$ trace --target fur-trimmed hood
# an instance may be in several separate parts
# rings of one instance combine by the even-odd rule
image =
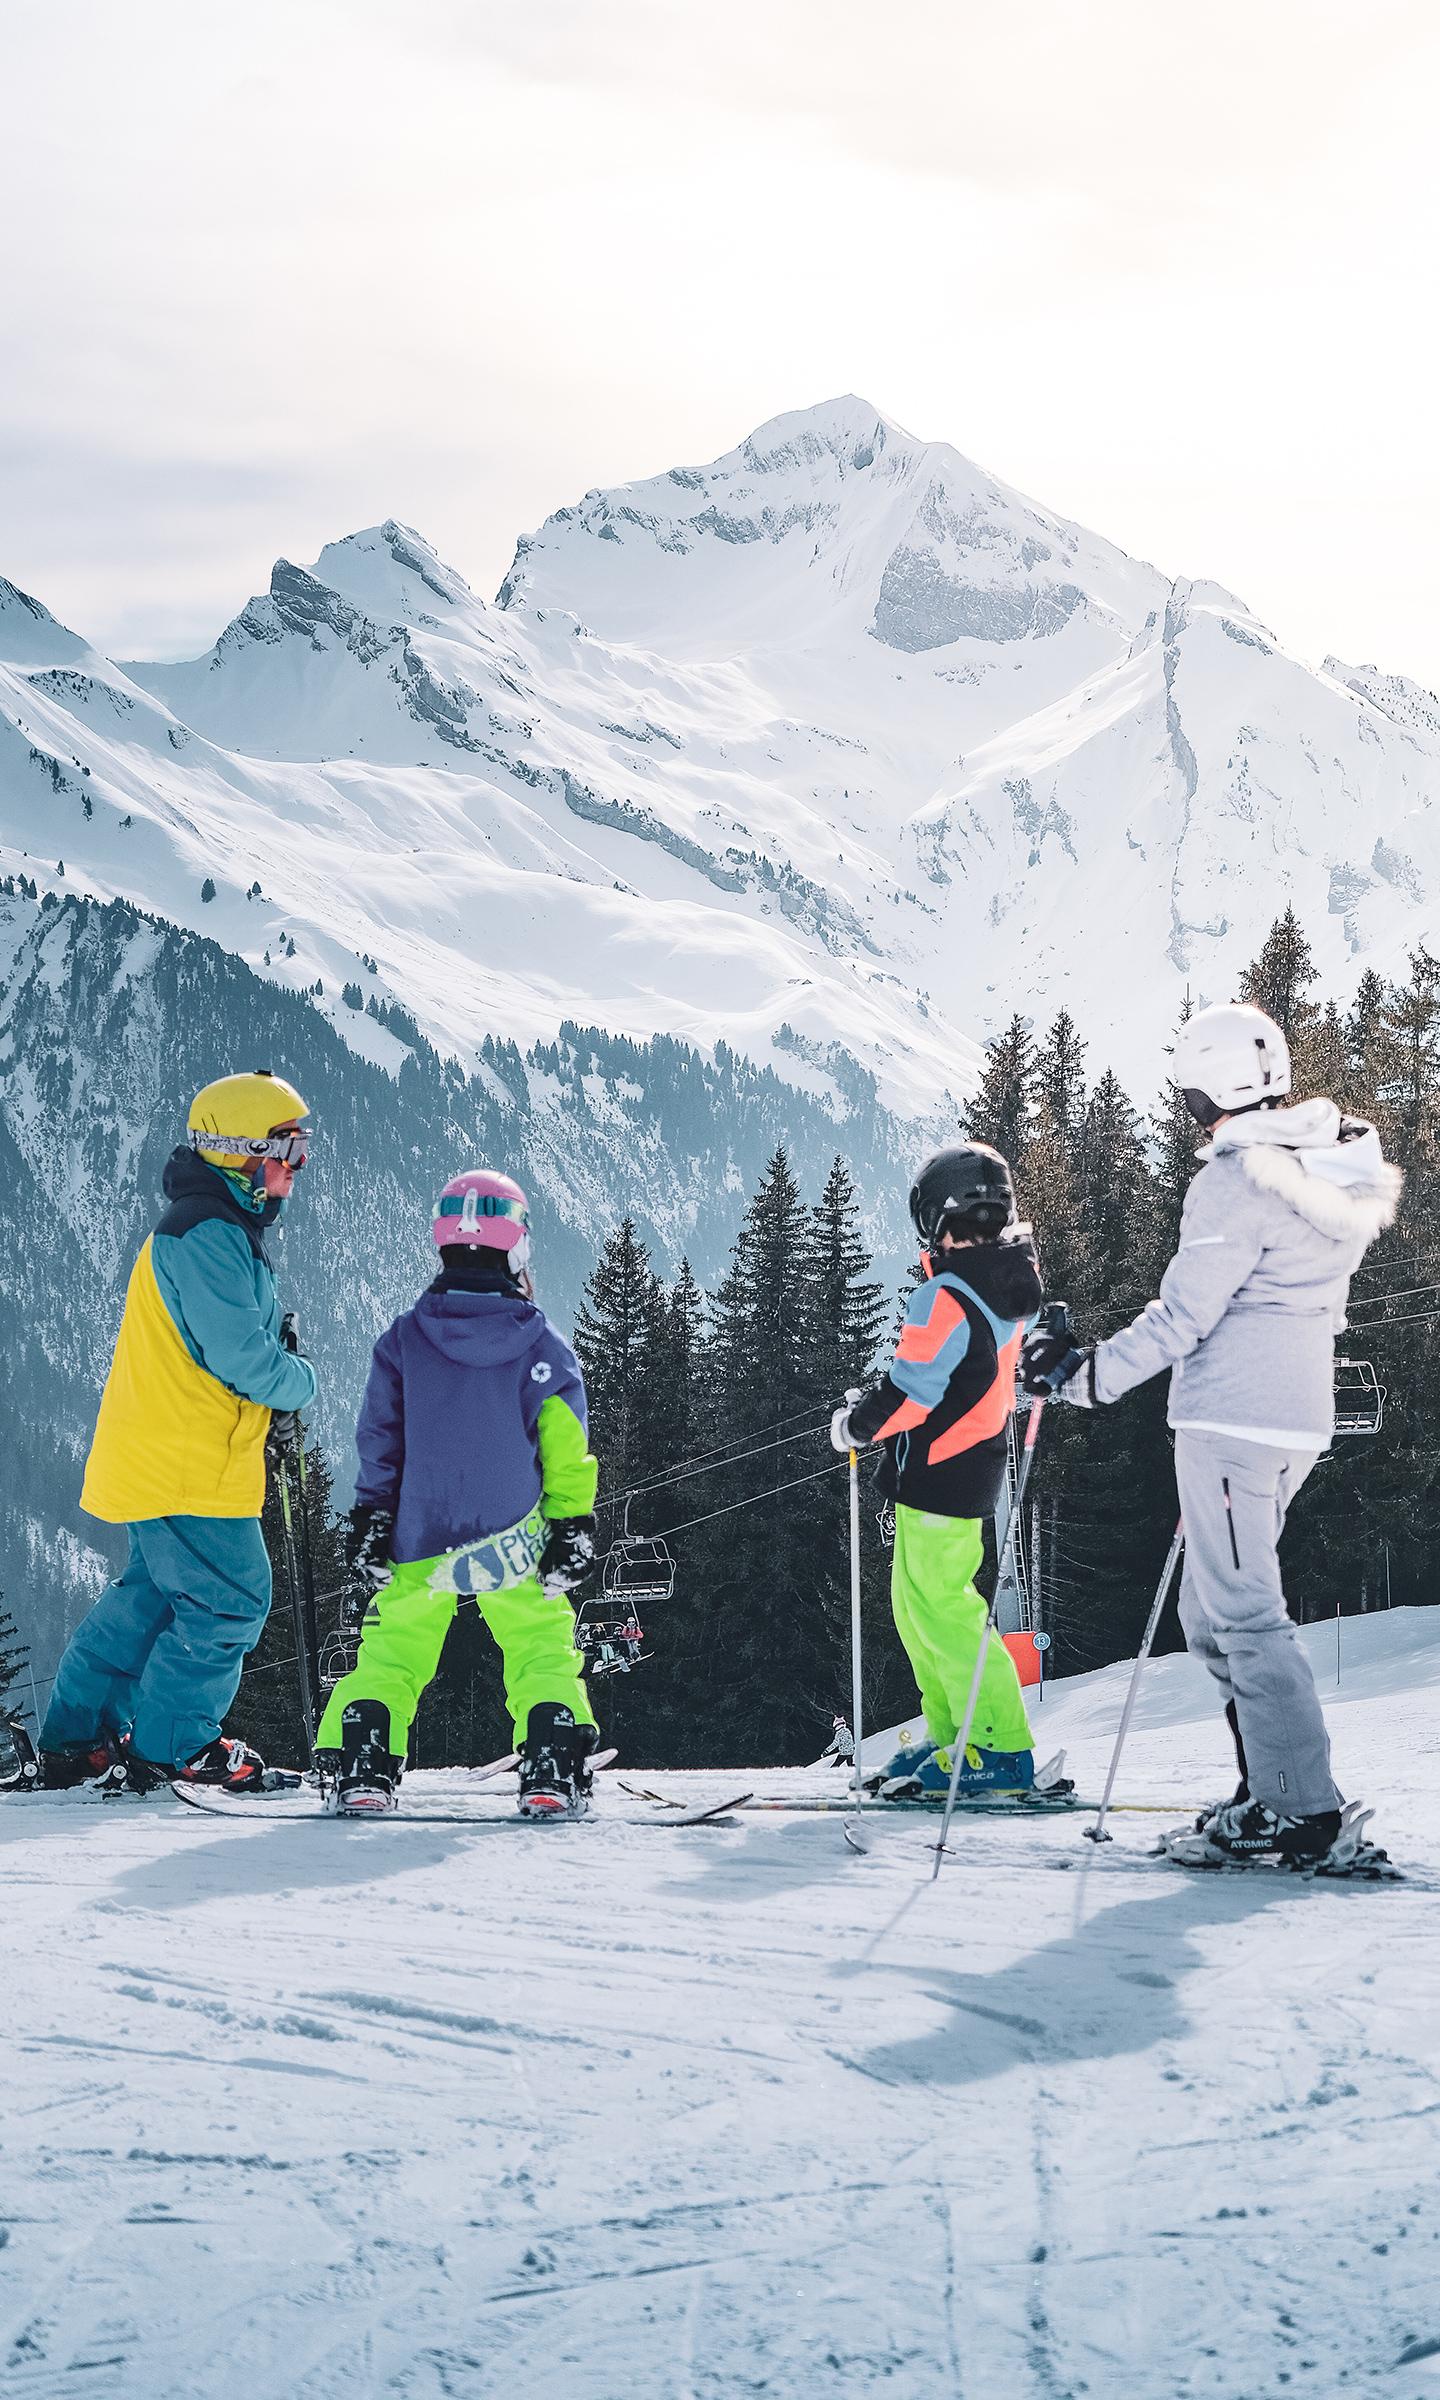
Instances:
[[[1280,1197],[1320,1233],[1335,1239],[1372,1241],[1396,1216],[1403,1187],[1402,1171],[1384,1160],[1376,1127],[1365,1120],[1343,1116],[1332,1100],[1314,1098],[1291,1108],[1240,1115],[1221,1127],[1212,1142],[1198,1154],[1205,1161],[1231,1156],[1254,1187]]]

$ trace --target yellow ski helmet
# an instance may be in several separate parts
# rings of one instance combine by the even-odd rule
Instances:
[[[189,1145],[198,1155],[216,1167],[233,1169],[274,1157],[297,1165],[303,1163],[304,1149],[295,1150],[301,1142],[308,1146],[309,1134],[277,1134],[277,1128],[296,1125],[309,1114],[309,1107],[291,1082],[267,1069],[219,1078],[203,1088],[193,1100],[188,1117]]]

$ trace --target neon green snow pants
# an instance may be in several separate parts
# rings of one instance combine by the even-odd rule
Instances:
[[[973,1580],[983,1558],[982,1521],[948,1518],[897,1504],[892,1574],[892,1606],[896,1627],[916,1677],[928,1736],[944,1749],[962,1726],[987,1611]],[[990,1641],[970,1741],[983,1749],[1013,1752],[1034,1748],[1015,1663],[997,1635]]]
[[[389,1709],[391,1753],[405,1755],[411,1724],[423,1692],[433,1678],[461,1596],[452,1590],[430,1588],[429,1578],[439,1562],[429,1559],[401,1564],[366,1609],[357,1664],[331,1691],[318,1732],[317,1749],[341,1749],[343,1708],[352,1700],[376,1700]],[[579,1724],[594,1725],[575,1641],[573,1611],[564,1595],[545,1596],[534,1573],[506,1588],[476,1595],[476,1602],[502,1653],[507,1704],[513,1721],[517,1746],[524,1739],[530,1708],[543,1702],[568,1706]]]

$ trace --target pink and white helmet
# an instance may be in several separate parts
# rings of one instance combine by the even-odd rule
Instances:
[[[431,1235],[437,1249],[453,1246],[494,1249],[506,1253],[509,1266],[518,1273],[528,1265],[531,1253],[528,1204],[523,1190],[511,1177],[486,1167],[464,1171],[448,1182],[434,1206]]]

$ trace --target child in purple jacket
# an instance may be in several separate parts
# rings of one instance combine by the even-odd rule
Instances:
[[[507,1700],[520,1756],[520,1812],[527,1817],[584,1813],[591,1782],[586,1762],[598,1736],[582,1678],[569,1597],[593,1567],[597,1464],[588,1447],[586,1393],[575,1356],[532,1299],[528,1204],[519,1186],[506,1175],[479,1168],[454,1177],[435,1204],[432,1231],[444,1271],[377,1342],[357,1431],[360,1469],[346,1546],[352,1572],[371,1589],[356,1666],[330,1693],[316,1747],[338,1758],[337,1806],[343,1814],[395,1807],[415,1707],[436,1671],[447,1632],[462,1598],[474,1598],[503,1653]]]

